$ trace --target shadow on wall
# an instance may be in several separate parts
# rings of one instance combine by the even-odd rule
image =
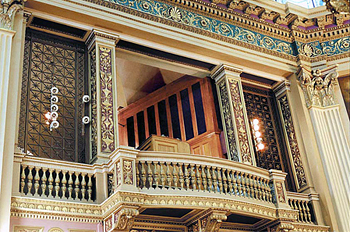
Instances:
[[[339,77],[339,83],[341,90],[345,103],[347,111],[349,117],[350,119],[350,76],[346,76],[348,77]]]

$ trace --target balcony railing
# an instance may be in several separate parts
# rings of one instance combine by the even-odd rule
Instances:
[[[132,196],[147,197],[147,204],[157,204],[152,207],[166,207],[162,204],[171,204],[167,207],[173,207],[172,203],[161,203],[156,200],[161,195],[168,197],[185,197],[184,202],[186,202],[188,197],[204,197],[214,202],[222,200],[227,202],[232,200],[232,204],[225,204],[227,210],[233,205],[244,203],[245,205],[237,208],[256,214],[255,216],[273,220],[277,218],[276,210],[289,210],[288,219],[300,223],[311,225],[317,224],[318,216],[314,213],[320,210],[315,210],[314,203],[319,205],[317,194],[307,194],[287,192],[284,185],[285,173],[275,170],[267,170],[250,165],[223,159],[204,156],[154,151],[141,151],[125,147],[119,149],[110,155],[110,161],[105,164],[82,164],[35,157],[22,154],[15,154],[14,173],[14,180],[18,181],[14,185],[13,196],[19,196],[36,201],[40,199],[47,200],[63,201],[66,206],[78,202],[87,203],[91,206],[95,207],[93,212],[103,212],[103,214],[95,214],[90,217],[94,219],[105,220],[111,218],[110,214],[124,203],[110,204],[118,199],[122,199],[120,194],[135,194]],[[134,201],[141,207],[147,207],[142,205],[146,198]],[[22,204],[15,203],[16,211],[21,210]],[[130,198],[124,198],[128,199],[125,204],[132,203]],[[191,203],[191,207],[200,205],[196,203]],[[201,203],[201,207],[207,207],[206,203]],[[264,210],[253,210],[257,207]],[[43,204],[37,207],[43,208]]]
[[[249,198],[261,201],[272,202],[273,198],[271,189],[269,185],[270,182],[269,171],[247,165],[231,161],[201,156],[170,154],[160,154],[152,152],[141,152],[137,159],[137,186],[141,189],[167,189],[190,191],[207,192],[221,194],[226,194],[234,196]]]

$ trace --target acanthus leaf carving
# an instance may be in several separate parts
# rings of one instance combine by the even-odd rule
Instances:
[[[23,9],[22,2],[12,1],[14,2],[6,3],[1,2],[0,11],[0,28],[6,29],[8,30],[12,30],[13,24],[13,20],[15,15],[19,10]]]
[[[298,79],[301,87],[304,93],[306,105],[308,107],[314,106],[325,107],[330,106],[335,104],[334,97],[334,87],[337,83],[338,74],[336,70],[337,65],[332,67],[321,70],[318,69],[312,72],[308,70],[303,67],[301,67],[298,73]]]
[[[135,218],[135,217],[139,215],[139,211],[137,209],[133,208],[125,207],[127,208],[123,208],[116,213],[114,215],[114,231],[130,231],[131,227],[132,228]]]

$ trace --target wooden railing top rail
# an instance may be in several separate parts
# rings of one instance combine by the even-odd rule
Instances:
[[[255,166],[250,165],[229,160],[221,158],[216,158],[198,155],[190,154],[185,154],[165,152],[147,151],[140,151],[137,156],[138,161],[150,161],[156,162],[154,161],[166,162],[183,163],[203,165],[213,166],[227,169],[231,169],[242,172],[252,174],[267,179],[269,178],[269,171]]]
[[[287,197],[290,199],[305,201],[309,201],[310,200],[309,195],[310,194],[305,193],[289,192],[287,192]]]
[[[72,162],[52,159],[37,157],[24,154],[20,153],[15,153],[15,157],[14,162],[17,162],[27,166],[34,166],[38,168],[42,167],[50,169],[56,169],[69,171],[73,171],[73,172],[77,171],[89,174],[92,174],[98,172],[103,172],[103,168],[104,169],[108,167],[106,165],[94,164],[88,164]]]

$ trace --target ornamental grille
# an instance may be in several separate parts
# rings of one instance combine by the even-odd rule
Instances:
[[[260,122],[263,141],[265,145],[265,149],[261,150],[255,149],[256,158],[257,166],[267,169],[275,169],[282,170],[282,168],[278,141],[277,138],[275,121],[272,108],[272,100],[267,91],[255,89],[248,87],[244,87],[244,94],[247,110],[248,116],[251,123],[254,119],[258,119]],[[254,141],[254,142],[256,146],[256,141]]]
[[[81,98],[84,92],[85,66],[85,49],[84,44],[77,42],[41,33],[28,29],[26,35],[24,54],[24,59],[20,113],[19,146],[30,152],[36,156],[61,160],[85,162],[84,147],[84,138],[82,134],[82,126],[81,122],[82,114],[82,105]],[[58,98],[59,115],[58,119],[60,126],[56,129],[50,132],[49,125],[45,124],[45,119],[44,114],[50,110],[50,90],[54,85],[59,89]]]

